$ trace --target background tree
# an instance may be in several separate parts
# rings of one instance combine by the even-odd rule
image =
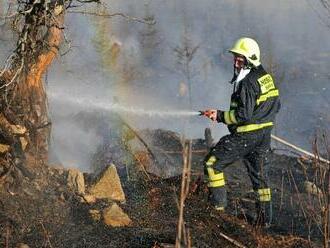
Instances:
[[[44,162],[47,160],[48,152],[48,146],[51,123],[48,116],[47,100],[43,78],[49,67],[59,52],[62,43],[67,41],[65,33],[64,18],[67,13],[83,13],[93,15],[99,15],[105,18],[110,18],[114,16],[120,16],[132,21],[143,21],[126,15],[122,13],[104,14],[103,13],[91,12],[85,8],[81,10],[85,3],[93,3],[101,5],[100,0],[32,0],[22,1],[18,0],[8,2],[4,8],[8,11],[1,18],[3,25],[11,27],[16,41],[13,51],[6,60],[3,67],[0,72],[0,105],[1,109],[0,118],[0,154],[10,154],[10,159],[15,162],[6,164],[17,164],[16,157],[23,161],[25,155],[32,155],[33,161]],[[0,176],[6,171],[0,168]]]
[[[1,130],[2,142],[8,144],[13,158],[25,156],[23,151],[28,141],[27,151],[32,153],[43,160],[47,159],[47,153],[49,130],[50,123],[47,112],[47,106],[46,95],[42,79],[47,69],[57,54],[62,40],[62,35],[64,28],[64,15],[66,11],[73,3],[72,1],[48,0],[31,0],[25,1],[9,2],[9,12],[4,18],[6,24],[10,24],[16,37],[16,46],[13,52],[7,59],[3,68],[0,73],[0,88],[1,92],[0,96],[1,110]],[[17,138],[17,133],[24,137],[24,144],[22,137]],[[10,10],[16,8],[14,12]],[[16,132],[17,127],[20,132]]]

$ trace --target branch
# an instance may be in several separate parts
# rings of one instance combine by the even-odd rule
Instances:
[[[41,0],[35,0],[32,4],[32,6],[28,9],[24,11],[19,11],[15,13],[13,13],[9,15],[4,16],[0,16],[0,19],[10,19],[15,17],[21,14],[23,15],[30,14],[34,8],[36,4],[40,3],[39,1]]]
[[[153,25],[157,23],[156,22],[155,20],[150,20],[142,19],[135,17],[130,16],[123,13],[118,12],[118,13],[107,14],[103,13],[99,13],[88,11],[71,10],[66,12],[69,12],[67,13],[82,14],[96,16],[104,17],[109,18],[116,17],[114,16],[119,16],[123,17],[128,21],[132,21],[142,23],[149,25]]]
[[[221,232],[219,232],[220,236],[222,237],[231,243],[240,248],[248,248],[237,241],[232,238]]]
[[[0,89],[0,90],[4,88],[6,88],[14,82],[17,77],[18,77],[22,70],[24,65],[24,61],[23,58],[22,58],[20,67],[17,69],[14,75],[11,80],[7,83],[1,86]]]
[[[315,154],[309,152],[286,141],[274,135],[271,135],[271,138],[283,144],[296,150],[312,158],[325,163],[330,164],[330,161]]]

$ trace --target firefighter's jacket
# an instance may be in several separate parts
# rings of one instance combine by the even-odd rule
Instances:
[[[230,107],[229,111],[220,112],[218,115],[218,120],[228,125],[228,128],[231,133],[236,132],[248,132],[272,126],[276,115],[280,108],[279,91],[277,88],[271,75],[267,73],[261,65],[256,68],[252,68],[248,74],[243,79],[236,83],[231,99]]]

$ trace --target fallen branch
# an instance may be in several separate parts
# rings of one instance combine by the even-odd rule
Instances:
[[[222,237],[231,243],[240,248],[248,248],[237,241],[232,238],[231,238],[225,234],[221,232],[219,232],[220,236]]]
[[[158,163],[157,159],[156,158],[156,157],[149,147],[149,146],[139,134],[126,122],[119,116],[119,117],[123,124],[124,125],[130,130],[132,131],[134,135],[138,138],[145,147],[150,155],[154,161]]]
[[[100,13],[88,11],[74,10],[69,10],[68,13],[79,14],[83,14],[87,15],[98,16],[102,17],[111,18],[116,16],[120,16],[125,18],[128,21],[132,21],[146,24],[151,25],[153,25],[157,22],[156,21],[152,19],[152,20],[141,19],[139,18],[130,16],[119,12],[110,14],[104,13]]]
[[[271,138],[281,143],[298,151],[302,153],[318,160],[325,163],[330,164],[330,161],[326,159],[309,152],[290,143],[274,135],[271,135]]]

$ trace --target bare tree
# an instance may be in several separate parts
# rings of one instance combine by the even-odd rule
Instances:
[[[9,12],[2,18],[6,23],[10,23],[17,37],[16,46],[12,54],[9,55],[0,73],[0,85],[1,95],[0,99],[4,122],[8,121],[7,129],[3,124],[1,135],[9,137],[5,140],[8,142],[15,157],[18,151],[23,149],[16,141],[15,133],[11,128],[18,127],[30,135],[26,140],[30,140],[28,150],[36,154],[42,154],[42,160],[46,159],[49,130],[49,126],[50,122],[47,114],[47,104],[45,91],[42,78],[55,57],[58,53],[62,40],[64,17],[65,12],[73,3],[72,1],[48,0],[30,0],[28,1],[22,1],[10,2]],[[10,11],[15,8],[15,11]]]
[[[182,39],[182,43],[181,46],[178,46],[174,49],[177,59],[178,68],[183,75],[188,86],[189,107],[191,110],[192,106],[192,80],[195,75],[196,75],[196,71],[192,68],[192,61],[199,47],[199,45],[194,45],[188,34],[185,29]]]
[[[322,5],[327,11],[330,15],[330,1],[328,0],[320,0],[320,1]]]
[[[117,15],[131,21],[145,22],[143,20],[120,13],[104,13],[91,12],[80,8],[85,4],[101,4],[100,0],[30,0],[24,1],[18,0],[8,1],[5,15],[0,17],[1,25],[6,25],[11,27],[16,38],[16,45],[13,51],[6,60],[3,67],[0,72],[0,103],[1,109],[0,122],[1,154],[10,154],[10,157],[14,162],[16,157],[23,158],[27,154],[32,154],[36,161],[46,162],[48,153],[48,143],[51,123],[48,116],[47,105],[47,98],[45,90],[43,77],[56,56],[59,54],[59,50],[63,42],[69,43],[65,33],[64,19],[67,13],[83,13],[91,15],[98,15],[108,19]],[[9,167],[4,171],[0,166],[0,178],[9,171]],[[70,49],[70,45],[66,46]]]
[[[317,1],[307,0],[308,3],[312,9],[317,15],[321,22],[325,25],[330,28],[330,0],[321,0]],[[324,12],[325,10],[325,14]]]
[[[140,31],[139,35],[139,39],[144,59],[147,65],[152,65],[153,62],[156,57],[161,55],[161,46],[160,46],[163,41],[162,36],[161,38],[160,33],[156,26],[157,25],[144,25],[142,30]],[[149,2],[145,2],[144,5],[145,12],[144,17],[145,20],[148,20],[152,22],[155,22],[155,16],[151,13],[150,6],[151,1]]]

